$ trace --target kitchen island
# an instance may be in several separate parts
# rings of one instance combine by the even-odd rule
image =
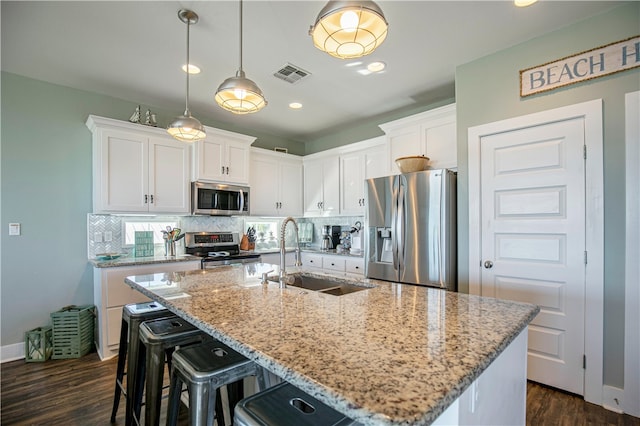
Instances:
[[[264,264],[226,266],[212,269],[126,277],[128,284],[272,372],[344,414],[365,424],[395,425],[463,422],[465,416],[477,424],[482,420],[461,412],[479,412],[499,417],[487,418],[486,422],[511,421],[524,422],[526,383],[526,327],[540,309],[536,306],[450,292],[438,289],[363,279],[359,283],[372,288],[340,296],[293,288],[280,289],[277,283],[261,284],[261,273],[277,267]],[[514,412],[515,417],[501,417],[494,401],[479,411],[475,405],[490,398]],[[478,378],[488,374],[493,361],[501,367],[491,376],[502,382],[478,386]],[[459,402],[465,394],[469,404]],[[509,355],[506,361],[495,361]]]

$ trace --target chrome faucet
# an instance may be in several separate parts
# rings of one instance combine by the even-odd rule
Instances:
[[[295,220],[291,217],[287,217],[283,222],[281,227],[280,238],[280,262],[279,285],[280,288],[286,288],[286,269],[285,260],[286,256],[285,247],[285,237],[286,225],[290,222],[292,222],[294,227],[296,240],[296,257],[295,266],[301,266],[300,255],[299,237],[298,230],[298,226]]]

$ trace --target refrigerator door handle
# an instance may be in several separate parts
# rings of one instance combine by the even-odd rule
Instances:
[[[405,224],[405,202],[406,184],[402,181],[404,176],[399,176],[398,179],[399,182],[398,187],[398,203],[396,219],[396,228],[395,235],[396,247],[393,255],[397,257],[398,265],[396,269],[400,270],[400,266],[404,266],[404,248],[405,240],[404,242]]]
[[[399,178],[395,177],[393,180],[392,195],[392,216],[393,220],[392,227],[392,243],[393,265],[394,270],[399,270],[398,255],[398,243],[397,239],[398,217],[398,213],[399,182]]]

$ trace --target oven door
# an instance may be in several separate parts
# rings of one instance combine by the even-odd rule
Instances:
[[[219,215],[223,216],[240,215],[249,215],[249,188],[247,187],[215,183],[197,182],[192,182],[192,213],[202,215]]]

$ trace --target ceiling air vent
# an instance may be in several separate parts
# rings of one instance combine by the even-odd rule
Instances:
[[[309,72],[287,62],[281,69],[274,73],[274,76],[289,83],[294,84],[298,82],[302,79],[311,75]]]

